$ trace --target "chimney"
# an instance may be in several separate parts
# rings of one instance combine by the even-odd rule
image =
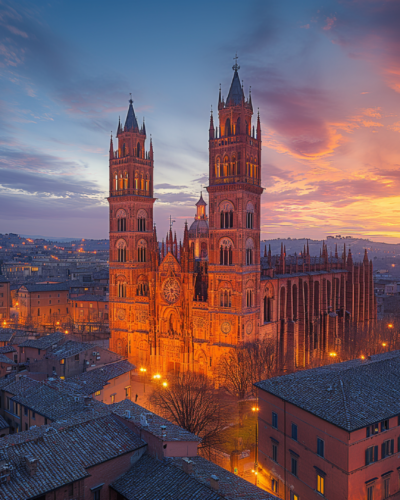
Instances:
[[[219,478],[215,475],[211,475],[210,478],[210,484],[211,488],[215,490],[215,491],[219,491]]]
[[[37,466],[38,460],[31,455],[26,455],[25,457],[25,461],[26,469],[28,473],[30,476],[34,476],[36,474],[37,470]]]
[[[193,461],[192,461],[188,458],[183,458],[183,471],[187,474],[191,474],[193,470]]]

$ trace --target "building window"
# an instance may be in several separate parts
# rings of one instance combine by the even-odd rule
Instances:
[[[25,423],[25,431],[29,430],[28,429],[28,425],[29,424]]]
[[[246,215],[246,228],[249,229],[253,229],[253,224],[254,216],[253,212],[247,212]]]
[[[138,218],[138,232],[145,232],[146,230],[146,226],[145,222],[146,222],[145,218]]]
[[[386,441],[382,443],[382,459],[388,456],[393,455],[394,451],[394,439],[390,439],[392,440],[386,440]]]
[[[125,387],[125,396],[126,398],[130,398],[131,392],[131,388],[132,387],[129,386]]]
[[[318,438],[317,439],[317,453],[320,457],[324,458],[324,441],[322,439]]]
[[[225,239],[221,241],[220,250],[220,265],[232,265],[232,247],[233,247],[232,243],[229,239]]]
[[[64,365],[65,363],[65,359],[64,358],[60,360],[60,365]]]
[[[246,307],[253,307],[254,303],[254,291],[250,289],[248,290],[246,290]]]
[[[291,457],[291,472],[293,475],[297,477],[297,459],[293,457]]]
[[[372,485],[367,487],[367,500],[374,500],[374,486]]]
[[[325,479],[322,475],[318,474],[317,475],[317,491],[323,495],[324,495],[325,491]]]
[[[97,391],[93,394],[96,396],[99,396],[101,394],[101,390]]]
[[[272,460],[277,463],[278,463],[277,456],[277,454],[278,448],[276,444],[272,444]]]
[[[374,435],[378,433],[379,433],[379,425],[380,424],[376,423],[375,424],[368,426],[366,430],[366,437],[371,437],[369,436]]]
[[[263,309],[264,309],[263,313],[264,319],[264,323],[267,323],[272,321],[272,299],[265,296],[263,300]]]
[[[388,477],[384,479],[383,490],[384,495],[383,498],[385,499],[389,498],[390,494],[390,477]]]
[[[126,284],[124,283],[118,283],[118,297],[121,298],[126,298]]]
[[[220,224],[222,229],[226,229],[233,228],[233,206],[230,204],[226,204],[227,206],[221,211],[220,216]]]
[[[137,289],[137,295],[140,296],[148,296],[149,289],[148,287],[148,283],[144,281],[139,281]]]
[[[111,403],[112,405],[115,401],[115,394],[111,395]]]
[[[35,411],[32,411],[31,413],[31,417],[34,421],[35,419],[35,415],[36,417]]]
[[[381,422],[381,430],[382,432],[388,430],[389,428],[389,421],[388,419]]]
[[[124,240],[120,239],[117,243],[117,258],[118,262],[126,262],[127,254],[126,247],[126,243]]]
[[[278,429],[278,415],[274,412],[272,412],[272,427],[276,429]]]
[[[26,407],[24,407],[24,415],[27,416],[28,416],[28,408]]]
[[[299,500],[299,496],[296,494],[292,492],[291,491],[291,495],[290,500]]]
[[[246,250],[246,265],[252,265],[253,263],[253,249],[249,248],[247,249]]]
[[[125,232],[126,230],[126,218],[124,217],[122,218],[118,218],[118,232]]]
[[[273,493],[278,493],[278,481],[276,479],[272,479],[271,484],[271,489]]]
[[[147,245],[145,241],[146,240],[140,240],[138,243],[138,250],[137,248],[138,254],[138,262],[146,262],[147,259],[146,258]]]
[[[79,362],[79,354],[75,355],[75,360],[78,360]]]
[[[365,452],[365,465],[369,465],[371,463],[378,461],[378,446],[372,446],[368,448],[367,448]]]
[[[231,290],[226,290],[222,289],[221,291],[220,289],[220,307],[230,308],[231,306]]]
[[[298,428],[296,424],[292,423],[291,426],[291,435],[292,439],[296,441],[298,440],[297,435]]]

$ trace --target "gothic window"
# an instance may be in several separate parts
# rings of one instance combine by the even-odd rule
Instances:
[[[119,176],[118,183],[119,184],[118,189],[121,190],[123,189],[123,179],[122,172]]]
[[[249,229],[253,229],[254,217],[254,207],[252,203],[250,202],[248,202],[246,209],[246,228]]]
[[[127,246],[125,240],[121,239],[119,239],[116,244],[117,252],[118,257],[117,258],[118,262],[126,262],[126,258],[127,254],[126,248]]]
[[[252,238],[248,238],[246,242],[246,265],[252,265],[254,262],[254,242]]]
[[[283,320],[285,319],[285,312],[286,298],[286,294],[285,287],[282,287],[280,291],[280,319]]]
[[[137,190],[139,189],[139,182],[138,173],[135,174],[134,185],[134,189]]]
[[[268,297],[265,296],[263,300],[263,309],[264,323],[267,323],[272,321],[272,298]]]
[[[247,289],[246,292],[246,307],[253,307],[254,305],[254,290],[250,289]]]
[[[126,280],[124,276],[118,276],[117,279],[117,297],[120,298],[126,298],[127,294],[126,292],[127,288],[127,285]]]
[[[122,147],[122,156],[125,157],[126,155],[126,147],[125,142]]]
[[[126,214],[125,210],[121,209],[120,208],[117,212],[116,216],[117,218],[117,224],[118,232],[125,232],[126,230]]]
[[[220,265],[232,265],[232,254],[233,244],[231,240],[227,238],[225,238],[220,241]]]
[[[145,210],[141,209],[142,210],[139,210],[137,215],[138,227],[138,231],[141,232],[145,232],[146,230],[146,222],[147,214]]]
[[[115,174],[114,177],[114,188],[116,192],[118,189],[118,174]]]
[[[145,191],[148,192],[149,190],[149,181],[146,175],[145,187]]]
[[[246,159],[246,176],[249,177],[250,175],[250,159],[248,156]]]
[[[232,293],[231,289],[223,288],[221,288],[219,293],[220,295],[220,307],[226,308],[230,308],[232,305]]]
[[[126,190],[128,189],[128,173],[126,172],[124,173],[123,182],[123,189]]]
[[[298,317],[298,290],[297,285],[294,284],[293,287],[292,291],[293,297],[293,321],[297,321]]]
[[[248,136],[249,134],[249,125],[246,119],[245,124],[245,132]]]
[[[314,287],[314,315],[316,318],[319,314],[319,282],[315,282]]]
[[[141,156],[141,147],[139,141],[137,144],[137,157],[140,158]]]
[[[147,258],[146,260],[147,245],[146,241],[142,239],[138,243],[138,262],[146,262]]]
[[[221,177],[221,173],[220,169],[221,167],[220,163],[220,159],[218,156],[216,159],[215,173],[216,177]]]
[[[228,118],[225,123],[225,136],[230,136],[231,134],[231,126],[230,119]]]
[[[223,176],[227,176],[230,175],[230,165],[228,156],[226,156],[224,157],[223,170]]]
[[[233,214],[234,208],[232,203],[228,201],[226,201],[221,204],[220,209],[221,210],[220,215],[220,220],[221,228],[233,228]]]
[[[144,188],[144,179],[142,175],[141,177],[141,181],[140,179],[141,184],[140,188],[143,192]]]
[[[231,169],[231,175],[237,175],[237,163],[236,156],[234,155],[232,156]]]
[[[240,133],[240,117],[238,117],[236,124],[236,135],[239,135]]]
[[[146,277],[142,276],[138,279],[137,294],[139,296],[148,296],[149,292],[149,288],[148,283]]]

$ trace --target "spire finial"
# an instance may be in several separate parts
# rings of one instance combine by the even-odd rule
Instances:
[[[236,53],[234,58],[233,58],[235,61],[235,63],[232,68],[234,71],[238,71],[240,68],[240,67],[237,63],[238,58],[237,53]]]
[[[132,95],[132,93],[129,93],[130,97],[129,102],[131,104],[133,104]]]

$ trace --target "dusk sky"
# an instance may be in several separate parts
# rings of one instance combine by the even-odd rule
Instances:
[[[190,2],[186,1],[120,2],[60,0],[17,2],[0,0],[0,232],[63,237],[108,238],[108,154],[110,133],[115,134],[119,115],[124,122],[131,92],[139,124],[145,118],[147,134],[153,138],[155,161],[155,215],[159,239],[165,234],[171,213],[179,236],[185,219],[192,221],[201,186],[207,186],[208,162],[208,130],[211,105],[217,109],[219,83],[226,98],[233,74],[232,67],[236,51],[246,96],[251,85],[253,106],[260,109],[263,142],[262,163],[262,238],[293,237],[323,238],[332,234],[363,236],[377,241],[400,242],[400,0],[215,1]]]

